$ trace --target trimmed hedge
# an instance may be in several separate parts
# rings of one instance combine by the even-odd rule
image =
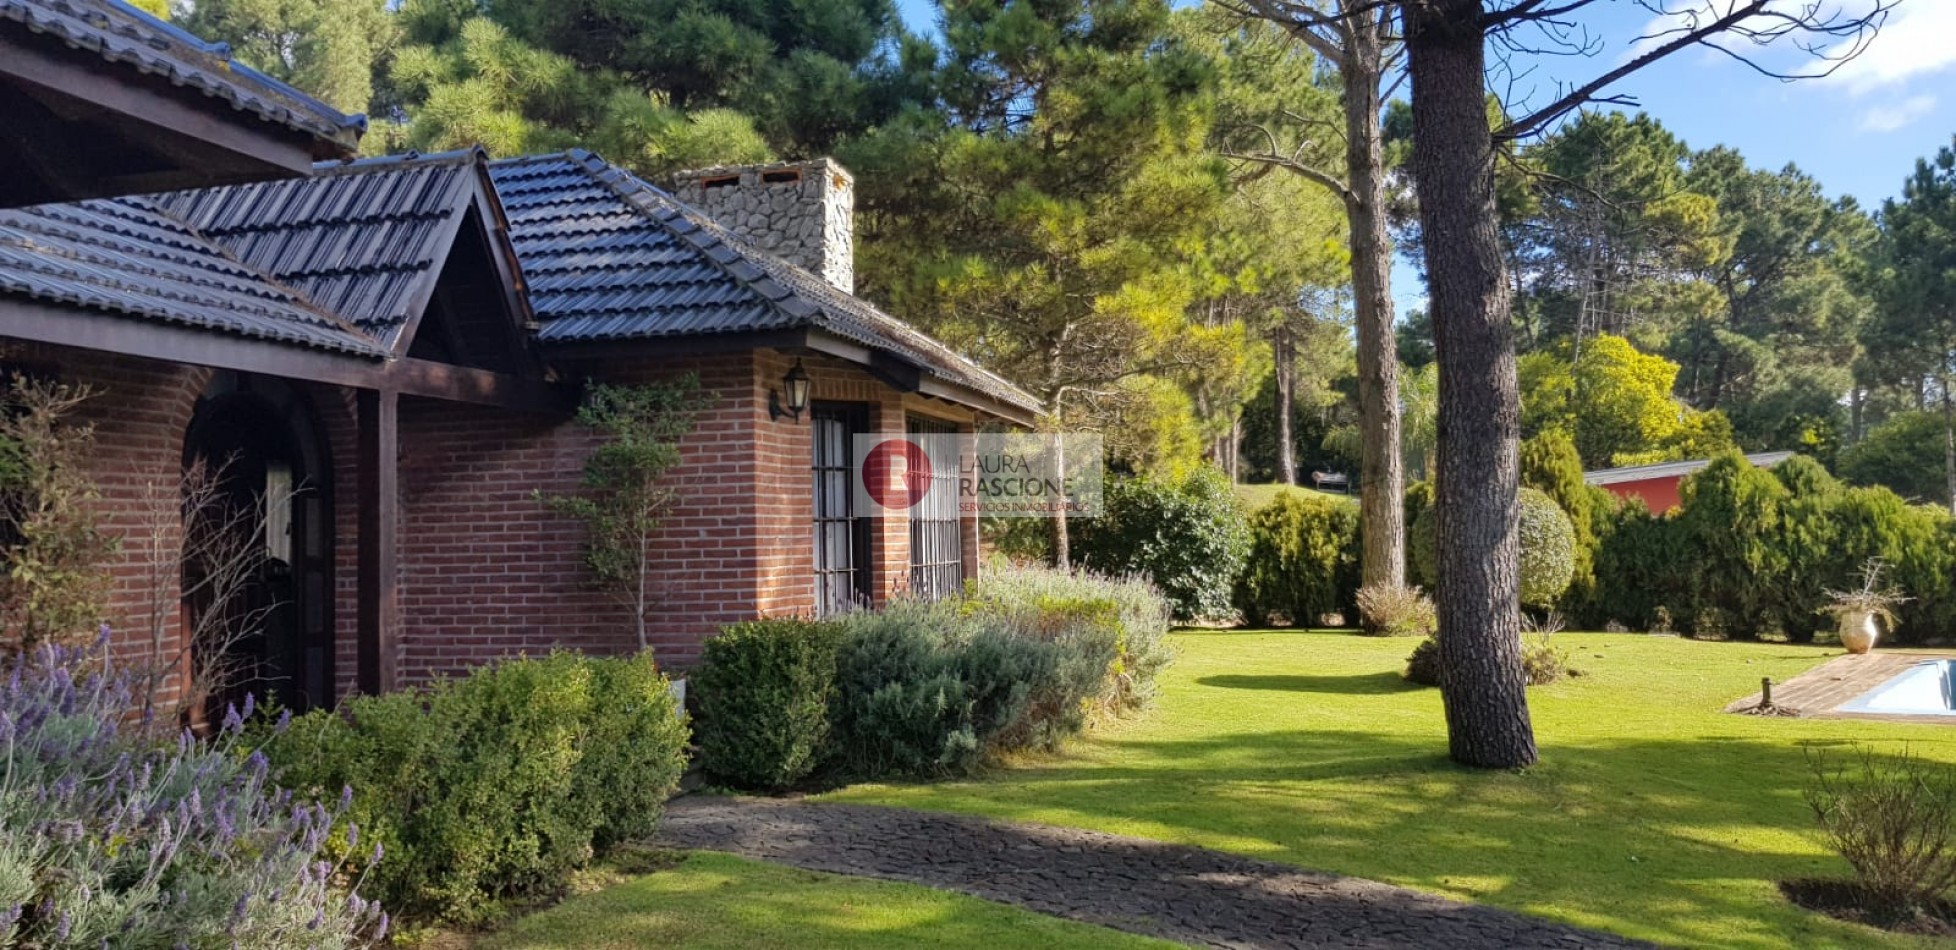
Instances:
[[[1205,467],[1176,482],[1147,476],[1109,478],[1104,487],[1104,509],[1101,517],[1072,521],[1074,554],[1087,569],[1109,576],[1140,575],[1148,577],[1173,604],[1175,619],[1187,621],[1223,618],[1230,610],[1230,586],[1243,568],[1251,543],[1240,504],[1226,476]]]
[[[1247,564],[1235,583],[1234,600],[1246,623],[1256,626],[1278,619],[1300,626],[1315,626],[1325,614],[1341,613],[1353,607],[1360,581],[1359,512],[1357,504],[1299,492],[1284,492],[1250,517],[1251,548]]]
[[[697,740],[702,768],[713,779],[744,788],[774,790],[787,788],[807,777],[819,763],[821,751],[829,733],[829,704],[834,691],[839,630],[835,626],[799,620],[764,620],[732,625],[704,645],[703,662],[690,683],[698,698]]]
[[[269,736],[263,748],[284,781],[298,789],[336,800],[344,787],[354,789],[349,814],[361,829],[360,842],[338,841],[350,859],[380,848],[384,857],[369,873],[362,890],[410,917],[476,924],[495,915],[500,900],[553,893],[605,846],[651,833],[680,777],[688,731],[663,677],[648,657],[609,660],[561,652],[542,659],[514,659],[479,668],[460,679],[438,681],[425,689],[349,699],[336,711],[317,711],[294,719],[284,732]]]
[[[1611,513],[1598,533],[1596,600],[1581,616],[1588,623],[1618,622],[1649,629],[1667,614],[1681,630],[1703,636],[1779,636],[1803,642],[1825,629],[1825,590],[1849,588],[1868,559],[1881,558],[1888,580],[1912,599],[1897,609],[1899,624],[1887,635],[1899,643],[1956,633],[1956,520],[1934,506],[1908,505],[1886,488],[1846,488],[1812,460],[1798,456],[1768,470],[1756,469],[1734,453],[1720,458],[1684,482],[1682,509],[1670,515],[1653,515],[1636,503]]]

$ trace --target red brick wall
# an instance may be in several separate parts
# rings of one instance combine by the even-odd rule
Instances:
[[[0,350],[0,357],[14,366],[52,373],[60,382],[89,389],[95,394],[78,409],[73,421],[94,427],[91,474],[99,493],[96,505],[105,529],[119,539],[108,615],[116,654],[131,664],[149,662],[152,657],[174,658],[181,649],[182,627],[178,610],[180,584],[175,558],[182,528],[178,496],[184,437],[197,399],[211,373],[204,369],[43,345],[11,344]]]
[[[583,562],[583,529],[574,518],[553,511],[536,496],[575,493],[595,435],[573,421],[423,400],[402,401],[402,533],[402,681],[411,682],[503,655],[571,648],[604,654],[637,648],[630,611],[590,584]],[[694,434],[681,444],[682,464],[669,476],[680,497],[656,543],[658,556],[649,579],[658,602],[648,634],[662,664],[685,667],[697,659],[699,644],[722,624],[754,617],[756,452],[750,434],[753,411],[751,355],[737,354],[694,362],[639,361],[600,375],[606,382],[637,383],[692,371],[701,376],[703,409]]]
[[[764,470],[770,474],[763,486],[771,499],[763,509],[771,554],[763,578],[762,602],[768,615],[804,615],[814,610],[810,426],[805,415],[799,423],[785,419],[769,423],[764,412],[759,417]],[[869,409],[869,427],[876,433],[899,434],[907,432],[907,417],[912,414],[953,422],[968,432],[975,414],[964,407],[899,391],[852,364],[824,356],[799,357],[811,378],[811,400],[856,403]],[[908,587],[909,531],[907,519],[881,517],[872,531],[872,592],[879,605]],[[796,362],[797,356],[764,350],[756,357],[757,385],[764,405],[766,389],[779,381]],[[976,519],[966,523],[966,576],[977,576]]]
[[[627,652],[636,646],[628,611],[586,582],[581,526],[535,497],[576,491],[594,436],[573,421],[421,399],[402,398],[399,682],[412,683],[501,656],[569,648],[601,653]],[[806,615],[814,609],[809,420],[770,420],[767,399],[796,357],[762,350],[696,359],[641,360],[593,368],[597,379],[630,384],[692,371],[701,376],[705,408],[672,477],[681,498],[662,535],[651,581],[660,597],[650,638],[661,664],[683,668],[696,662],[701,642],[725,624],[762,616]],[[123,650],[147,649],[147,616],[154,602],[166,603],[165,649],[174,652],[179,631],[173,573],[160,599],[152,597],[155,573],[140,557],[154,498],[173,501],[186,430],[211,371],[159,362],[43,347],[16,346],[7,353],[15,363],[56,367],[63,379],[100,390],[83,415],[97,427],[96,473],[109,528],[124,537],[112,613]],[[335,674],[342,696],[353,691],[357,666],[357,431],[351,390],[304,384],[331,458],[335,533]],[[896,390],[858,368],[826,357],[802,356],[816,399],[863,403],[877,432],[902,433],[912,412],[971,426],[970,410]],[[908,528],[903,518],[886,518],[873,533],[873,587],[880,601],[903,589],[908,577]],[[975,525],[966,526],[967,573],[976,574]],[[158,541],[170,548],[181,525],[170,520]]]

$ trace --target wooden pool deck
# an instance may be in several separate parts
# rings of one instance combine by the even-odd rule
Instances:
[[[1866,719],[1956,725],[1956,716],[1915,716],[1837,711],[1839,707],[1923,660],[1956,658],[1956,651],[1924,651],[1888,652],[1878,651],[1862,655],[1844,654],[1786,681],[1772,683],[1772,700],[1779,714],[1805,718]],[[1724,711],[1732,713],[1750,712],[1760,704],[1761,693],[1754,693],[1727,706]]]

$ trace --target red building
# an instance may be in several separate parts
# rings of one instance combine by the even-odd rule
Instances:
[[[1685,477],[1707,467],[1711,460],[1701,459],[1585,472],[1585,483],[1601,487],[1624,499],[1640,499],[1651,512],[1662,514],[1674,510],[1681,505],[1681,483]],[[1772,467],[1796,453],[1783,451],[1746,455],[1746,460],[1756,467]]]
[[[570,417],[581,385],[699,375],[705,406],[671,482],[682,497],[660,536],[651,580],[661,600],[653,643],[662,663],[687,666],[719,625],[763,615],[814,615],[905,591],[949,591],[977,571],[976,523],[962,517],[872,517],[851,507],[849,437],[857,433],[969,431],[981,423],[1028,424],[1040,408],[1031,396],[848,292],[849,175],[828,162],[715,171],[686,181],[745,236],[586,152],[490,162],[480,151],[323,164],[306,178],[0,211],[0,332],[6,364],[95,390],[81,412],[96,429],[95,474],[112,529],[124,536],[112,619],[124,650],[148,648],[150,632],[181,648],[188,607],[158,611],[156,502],[193,458],[238,458],[231,474],[256,494],[286,484],[298,492],[258,530],[279,568],[260,596],[279,605],[260,636],[234,647],[258,686],[301,708],[418,682],[492,657],[564,647],[616,653],[636,646],[629,613],[587,583],[580,525],[537,499],[575,491],[594,436]]]

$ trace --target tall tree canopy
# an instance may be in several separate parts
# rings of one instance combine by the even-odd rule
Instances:
[[[1912,380],[1924,408],[1933,406],[1942,418],[1946,496],[1956,511],[1956,393],[1951,392],[1956,380],[1956,146],[1945,146],[1931,159],[1919,160],[1899,199],[1885,202],[1881,217],[1884,257],[1888,267],[1879,315],[1867,331],[1868,344],[1892,379]]]

